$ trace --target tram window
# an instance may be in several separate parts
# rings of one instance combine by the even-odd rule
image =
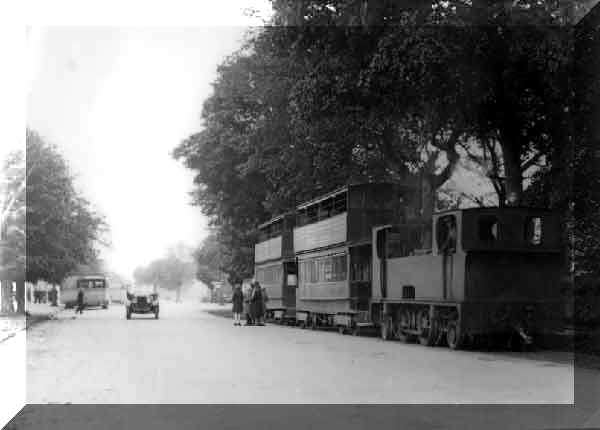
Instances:
[[[323,279],[325,281],[332,281],[334,277],[334,275],[332,265],[333,261],[329,258],[328,258],[321,260]]]
[[[457,231],[455,215],[448,215],[438,218],[436,225],[436,239],[439,253],[443,253],[448,254],[455,253],[456,249]]]
[[[316,261],[312,260],[308,262],[309,279],[311,283],[315,283],[318,282],[318,274]]]
[[[321,202],[319,206],[319,219],[325,219],[330,217],[332,213],[334,201],[332,197]]]
[[[376,238],[377,244],[376,242],[377,250],[377,257],[381,259],[385,258],[386,257],[385,252],[386,254],[386,233],[387,229],[382,229],[378,231],[377,232]]]
[[[305,223],[305,210],[303,209],[301,210],[299,210],[296,215],[296,226],[303,226]]]
[[[317,205],[307,208],[307,223],[312,223],[318,221],[318,205]]]
[[[347,197],[345,192],[334,197],[333,201],[332,216],[341,213],[345,212],[347,209]]]
[[[333,279],[331,280],[338,281],[342,281],[346,280],[347,272],[346,255],[340,255],[332,257],[332,261]]]
[[[542,221],[540,217],[530,217],[526,219],[525,230],[525,239],[529,244],[534,245],[540,245],[542,242]]]
[[[480,240],[488,242],[493,242],[498,240],[498,222],[496,217],[492,216],[483,216],[478,219],[478,235]]]
[[[423,238],[422,240],[423,230],[422,225],[408,225],[390,231],[387,238],[387,258],[398,258],[416,255],[418,249],[421,249]]]
[[[277,236],[281,234],[282,228],[282,221],[277,221],[277,222],[273,224],[269,227],[270,231],[269,237],[272,238]]]

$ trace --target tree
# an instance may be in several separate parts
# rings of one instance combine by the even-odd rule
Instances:
[[[203,130],[182,142],[172,154],[196,172],[195,201],[214,222],[223,250],[223,268],[230,276],[241,277],[251,273],[254,227],[264,220],[294,207],[298,203],[351,181],[396,181],[423,187],[422,215],[427,219],[434,210],[440,188],[450,180],[462,158],[479,165],[496,190],[499,204],[518,204],[537,170],[565,171],[569,163],[573,98],[569,79],[573,47],[570,33],[563,28],[571,10],[561,2],[424,1],[314,0],[296,2],[274,1],[274,25],[252,33],[246,45],[220,65],[213,94],[203,106]]]
[[[3,288],[3,298],[2,311],[8,311],[12,306],[8,301],[12,292],[12,281],[16,282],[18,311],[24,313],[25,295],[24,281],[35,283],[40,279],[53,284],[59,284],[65,276],[79,265],[93,263],[98,255],[98,243],[104,243],[102,239],[107,227],[102,217],[96,214],[89,203],[76,192],[66,162],[55,147],[46,143],[36,132],[28,129],[26,133],[26,162],[23,153],[16,152],[9,155],[3,167],[4,182],[2,188],[2,257],[0,262]]]
[[[26,216],[26,250],[27,260],[26,281],[33,283],[42,280],[54,284],[59,284],[67,274],[79,265],[93,264],[97,259],[99,251],[98,245],[107,245],[105,238],[108,228],[102,216],[96,213],[89,202],[76,191],[67,163],[55,147],[46,143],[35,131],[27,130],[26,150],[28,175],[26,190],[27,205]]]
[[[25,160],[22,152],[16,152],[8,155],[2,170],[4,181],[1,188],[2,200],[0,222],[0,277],[2,290],[0,294],[2,300],[0,312],[12,312],[12,282],[15,281],[17,285],[17,312],[24,312],[24,301],[25,297],[24,290],[25,256],[25,216],[26,212],[25,189],[26,179]]]
[[[200,246],[194,251],[194,257],[197,265],[196,278],[208,286],[210,290],[214,290],[214,283],[220,280],[220,275],[223,265],[222,259],[223,255],[222,245],[219,242],[216,233],[211,233],[205,238]]]
[[[176,291],[178,302],[181,298],[181,291],[183,286],[193,280],[196,272],[196,266],[192,256],[192,250],[186,246],[181,244],[177,244],[169,249],[166,256],[155,260],[146,266],[137,267],[134,271],[134,279],[137,284],[146,285],[152,285],[158,287]]]

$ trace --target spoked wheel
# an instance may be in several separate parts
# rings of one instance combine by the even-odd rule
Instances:
[[[403,329],[399,328],[397,332],[396,337],[400,342],[404,343],[408,343],[411,341],[412,337],[410,334],[406,333]]]
[[[393,338],[393,331],[392,326],[393,322],[391,318],[387,317],[389,318],[384,318],[380,325],[380,334],[382,339],[385,340],[389,340]]]
[[[436,341],[436,331],[433,323],[431,322],[429,314],[429,310],[423,310],[419,315],[419,321],[418,319],[419,329],[419,344],[426,346],[433,346]]]
[[[464,337],[461,332],[459,326],[456,321],[453,321],[448,324],[446,335],[446,340],[449,348],[455,350],[459,349],[463,346],[464,342]]]

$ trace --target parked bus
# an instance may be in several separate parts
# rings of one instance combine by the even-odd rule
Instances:
[[[77,296],[79,288],[82,288],[84,292],[84,302],[85,306],[94,307],[100,307],[107,309],[110,302],[109,284],[105,275],[99,274],[94,275],[74,275],[66,278],[61,289],[60,302],[67,308],[73,308],[77,303]]]

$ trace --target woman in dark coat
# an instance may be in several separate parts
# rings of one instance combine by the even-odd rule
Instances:
[[[83,289],[80,288],[77,295],[77,306],[76,313],[82,314],[83,313],[84,303],[84,294]]]
[[[252,317],[255,322],[260,326],[264,325],[264,315],[265,309],[262,292],[262,288],[258,282],[254,282],[251,297],[251,301]]]
[[[244,305],[244,297],[241,289],[241,285],[236,285],[232,297],[232,302],[233,310],[232,308],[234,319],[234,326],[241,326],[241,315],[243,311]]]

